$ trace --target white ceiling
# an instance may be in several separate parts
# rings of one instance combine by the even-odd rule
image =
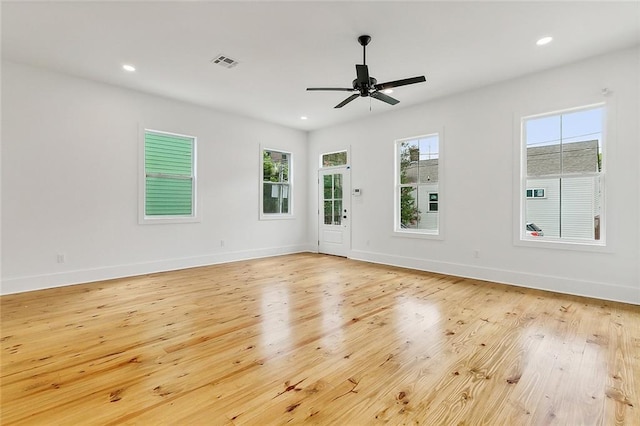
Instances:
[[[384,2],[370,1],[306,2],[263,1],[253,2],[153,2],[108,2],[6,1],[2,3],[2,59],[54,69],[65,73],[210,107],[304,130],[315,129],[406,106],[638,44],[640,40],[640,2],[482,2]],[[355,64],[362,62],[362,49],[355,39],[363,33],[373,36],[366,53],[370,74],[381,82],[425,75],[428,82],[396,89],[393,96],[402,101],[394,107],[371,98],[360,98],[341,109],[332,108],[350,94],[346,92],[306,92],[306,86],[349,87],[355,76]],[[209,63],[219,53],[240,61],[238,66],[228,69]],[[537,47],[534,41],[548,34],[555,40],[545,47]],[[135,73],[125,73],[121,67],[126,62],[138,67]]]

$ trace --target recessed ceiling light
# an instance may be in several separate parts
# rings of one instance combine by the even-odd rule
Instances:
[[[542,46],[547,44],[551,42],[553,39],[552,37],[548,36],[541,38],[535,43],[539,46]]]
[[[386,89],[382,90],[383,93],[388,94],[393,93],[393,89]]]
[[[306,120],[309,118],[305,116],[301,116],[300,119],[302,120]]]
[[[132,72],[133,72],[137,69],[133,66],[128,64],[124,64],[122,67],[125,71]]]

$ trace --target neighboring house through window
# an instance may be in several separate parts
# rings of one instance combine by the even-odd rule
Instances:
[[[439,217],[441,191],[440,186],[440,178],[441,174],[440,141],[438,133],[397,141],[395,146],[396,156],[396,187],[395,204],[396,218],[395,231],[402,233],[413,233],[438,235],[440,230],[440,215]]]
[[[291,153],[265,149],[262,152],[262,204],[261,217],[291,216],[291,187],[292,183],[291,174]]]
[[[153,130],[144,130],[144,195],[142,223],[185,222],[197,220],[196,187],[196,137]]]
[[[545,240],[553,240],[588,243],[601,243],[604,192],[603,167],[603,128],[604,106],[596,106],[533,117],[523,118],[523,180],[524,184],[521,239],[530,239],[525,230],[526,223],[534,223],[543,231]]]

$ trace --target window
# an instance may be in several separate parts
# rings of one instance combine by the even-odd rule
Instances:
[[[405,233],[416,233],[438,235],[440,219],[439,215],[440,171],[440,146],[438,133],[424,136],[396,141],[396,215],[395,231]]]
[[[196,137],[151,130],[144,130],[144,198],[143,217],[141,222],[146,223],[154,222],[159,223],[168,221],[172,222],[189,221],[196,219],[196,175],[195,171],[196,143]]]
[[[521,206],[521,239],[541,241],[541,234],[548,241],[564,241],[576,243],[601,244],[604,191],[603,150],[604,143],[603,134],[604,106],[599,105],[556,113],[524,118],[522,122],[523,137],[522,164],[523,198]],[[532,237],[530,229],[526,229],[526,224],[536,224],[536,235]]]
[[[347,163],[347,151],[342,151],[338,152],[328,153],[322,155],[321,167],[330,167],[346,165]]]
[[[428,208],[430,212],[437,212],[438,210],[438,193],[429,193],[429,208]]]
[[[526,198],[545,198],[545,190],[542,188],[537,188],[535,189],[527,189],[526,192]]]
[[[291,153],[264,149],[262,152],[262,170],[263,180],[262,197],[262,215],[290,215],[291,211]]]

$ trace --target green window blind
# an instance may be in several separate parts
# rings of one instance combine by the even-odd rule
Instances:
[[[194,138],[176,135],[145,131],[145,216],[193,216],[194,175],[193,171],[194,147]]]

